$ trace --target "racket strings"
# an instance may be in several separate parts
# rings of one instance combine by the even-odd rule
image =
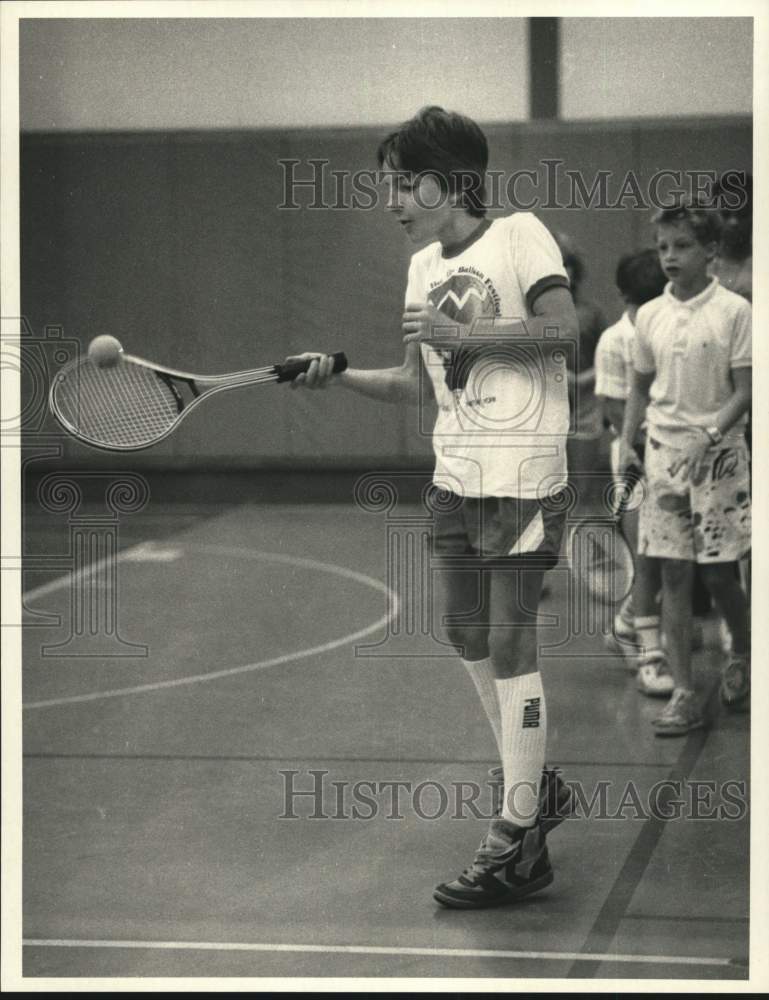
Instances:
[[[53,397],[61,417],[79,435],[99,444],[121,447],[129,447],[145,444],[167,433],[179,417],[179,406],[173,390],[151,369],[122,361],[113,367],[100,368],[88,359],[73,369],[60,373]]]
[[[634,562],[629,547],[616,528],[605,523],[586,523],[574,529],[570,541],[569,561],[589,592],[601,601],[612,603],[622,600],[631,589],[634,573]]]

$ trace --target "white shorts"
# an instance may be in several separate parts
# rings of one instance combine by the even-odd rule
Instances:
[[[702,563],[736,562],[749,551],[751,544],[751,510],[748,448],[743,441],[723,443],[709,450],[703,473],[693,482],[683,453],[649,437],[645,451],[646,498],[640,509],[638,552],[649,557],[687,560]]]

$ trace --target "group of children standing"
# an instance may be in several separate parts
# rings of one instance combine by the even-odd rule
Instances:
[[[656,248],[624,256],[617,265],[616,284],[627,307],[621,319],[602,334],[595,355],[596,391],[615,436],[611,447],[612,471],[618,475],[633,464],[646,470],[638,498],[636,579],[632,595],[618,614],[609,644],[629,654],[636,668],[641,692],[670,698],[655,724],[657,736],[681,735],[704,725],[703,707],[692,684],[691,654],[694,637],[692,597],[695,572],[710,594],[723,622],[724,660],[720,683],[721,702],[729,709],[747,709],[750,689],[749,609],[744,576],[738,569],[750,553],[750,454],[746,436],[751,399],[751,359],[750,252],[750,210],[721,214],[709,204],[690,204],[662,211],[654,218]]]

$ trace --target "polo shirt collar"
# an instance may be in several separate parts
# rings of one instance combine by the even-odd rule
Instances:
[[[709,284],[697,295],[685,301],[679,300],[672,292],[672,281],[665,286],[664,293],[669,303],[674,303],[677,307],[692,310],[698,309],[711,299],[720,283],[717,277],[713,276]]]

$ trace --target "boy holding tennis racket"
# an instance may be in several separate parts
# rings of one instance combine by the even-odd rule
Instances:
[[[620,448],[620,468],[639,463],[633,445],[645,412],[649,427],[645,456],[647,496],[639,518],[639,552],[662,562],[662,626],[667,638],[667,652],[675,686],[671,699],[655,723],[657,736],[679,736],[704,725],[702,708],[693,688],[691,671],[692,587],[694,564],[699,563],[705,583],[734,638],[731,658],[721,673],[721,701],[729,708],[747,708],[750,688],[750,652],[747,602],[733,565],[750,550],[750,499],[748,453],[743,431],[751,399],[751,307],[744,298],[726,289],[707,271],[717,252],[721,223],[717,212],[690,202],[655,215],[657,251],[668,282],[663,294],[638,310],[634,346],[634,380],[625,415]]]
[[[449,638],[460,654],[486,711],[501,756],[504,791],[501,808],[469,867],[459,878],[436,887],[435,900],[449,907],[477,908],[515,901],[552,882],[544,832],[556,823],[539,818],[540,797],[560,798],[565,786],[543,778],[547,716],[537,657],[536,616],[544,571],[556,564],[565,519],[566,445],[569,417],[564,341],[577,339],[577,321],[559,249],[547,229],[531,214],[521,213],[491,221],[484,216],[484,178],[489,158],[485,136],[471,119],[430,106],[387,137],[378,148],[378,161],[392,183],[388,208],[413,242],[424,247],[411,257],[402,326],[405,354],[402,366],[381,370],[348,370],[330,381],[377,400],[419,402],[421,371],[426,371],[439,412],[432,435],[436,461],[434,484],[443,501],[435,506],[434,550],[441,561],[439,579]],[[320,389],[330,380],[330,359],[316,355],[309,370],[292,384]]]

